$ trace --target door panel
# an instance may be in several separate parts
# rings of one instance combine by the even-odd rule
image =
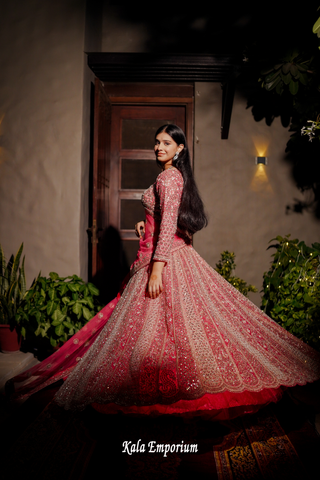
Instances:
[[[110,223],[119,229],[129,263],[133,262],[138,246],[138,241],[134,231],[134,224],[145,218],[144,211],[140,200],[143,191],[153,183],[160,171],[155,161],[155,155],[153,150],[155,133],[162,124],[175,123],[185,130],[186,114],[184,106],[134,106],[118,105],[112,107],[111,138],[110,192]]]

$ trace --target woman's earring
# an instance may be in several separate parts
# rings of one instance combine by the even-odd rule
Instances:
[[[174,154],[173,160],[177,160],[178,156],[179,156],[179,152],[176,152],[175,156]]]

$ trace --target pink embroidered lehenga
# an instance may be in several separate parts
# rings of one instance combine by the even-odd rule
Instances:
[[[155,183],[144,193],[142,201],[146,211],[146,227],[136,260],[131,268],[131,276],[122,294],[110,303],[51,357],[27,372],[14,378],[17,395],[26,396],[62,378],[66,380],[56,395],[55,402],[67,409],[81,409],[92,403],[97,410],[107,413],[117,412],[155,414],[180,414],[208,412],[217,419],[231,418],[243,413],[255,411],[263,405],[281,399],[283,388],[315,381],[320,377],[319,354],[279,326],[226,281],[197,254],[186,238],[177,231],[177,218],[183,185],[182,177],[179,171],[173,168],[160,173]],[[146,293],[151,260],[166,262],[163,272],[164,291],[155,299],[149,298]]]

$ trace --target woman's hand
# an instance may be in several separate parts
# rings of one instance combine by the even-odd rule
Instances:
[[[162,273],[165,263],[166,262],[154,262],[152,266],[152,268],[148,284],[147,291],[149,295],[149,297],[154,299],[158,297],[162,291],[163,290],[162,279]]]
[[[135,231],[136,235],[141,239],[145,232],[145,222],[143,221],[139,221],[135,226]]]

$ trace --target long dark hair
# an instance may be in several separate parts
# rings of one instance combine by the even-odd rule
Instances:
[[[178,227],[180,230],[185,231],[192,235],[206,226],[208,222],[204,209],[203,203],[199,194],[192,172],[189,152],[184,132],[177,125],[171,124],[160,126],[154,137],[163,132],[167,133],[178,145],[184,144],[184,148],[180,153],[177,159],[172,161],[172,165],[180,171],[182,175],[184,183],[183,191],[178,216]],[[157,164],[161,165],[161,163],[157,159]]]

